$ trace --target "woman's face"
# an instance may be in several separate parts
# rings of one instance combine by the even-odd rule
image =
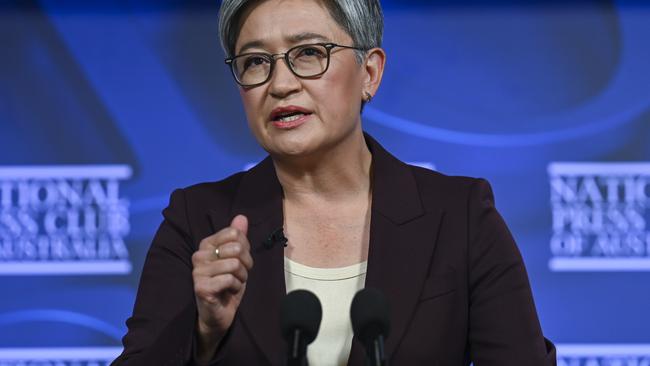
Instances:
[[[356,62],[354,50],[336,47],[332,50],[329,68],[322,76],[309,79],[299,78],[292,73],[282,57],[278,57],[270,81],[257,87],[239,88],[250,128],[262,147],[276,157],[307,156],[333,148],[360,130],[360,106],[364,93],[365,68]],[[342,45],[353,46],[352,39],[332,18],[327,10],[318,1],[300,0],[268,0],[252,6],[243,16],[241,30],[234,49],[236,55],[246,52],[284,53],[290,48],[301,44],[330,42]],[[285,113],[293,109],[303,112],[294,120],[278,120],[278,112]]]

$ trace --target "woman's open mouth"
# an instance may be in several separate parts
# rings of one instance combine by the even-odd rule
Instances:
[[[300,107],[294,106],[275,108],[271,114],[271,122],[276,128],[287,129],[295,128],[307,121],[312,114],[312,112]]]

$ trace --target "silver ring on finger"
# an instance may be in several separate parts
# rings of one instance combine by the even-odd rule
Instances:
[[[220,259],[220,250],[219,248],[215,248],[214,253],[217,259]]]

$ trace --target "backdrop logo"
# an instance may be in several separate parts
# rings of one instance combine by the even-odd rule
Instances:
[[[650,217],[650,163],[551,163],[548,168],[550,179],[553,233],[550,244],[552,255],[549,266],[552,271],[650,271],[650,232],[646,226]]]
[[[106,274],[129,273],[132,269],[124,239],[130,229],[129,221],[128,200],[119,197],[119,181],[130,178],[132,170],[127,166],[103,166],[54,166],[0,167],[0,274],[6,275],[53,274]]]
[[[6,349],[0,349],[0,366],[100,366],[108,366],[121,352],[122,348],[104,347],[98,348],[28,348]]]
[[[650,345],[644,344],[568,344],[564,345],[557,345],[557,366],[650,366]]]

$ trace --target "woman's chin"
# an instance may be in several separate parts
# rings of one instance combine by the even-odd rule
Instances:
[[[295,130],[293,131],[284,131],[281,133],[274,133],[268,136],[268,142],[269,152],[275,155],[291,157],[299,157],[314,151],[317,147],[313,137],[308,134],[304,134],[308,131],[299,131]]]
[[[273,156],[274,155],[279,158],[288,159],[299,159],[310,155],[313,150],[306,146],[278,146],[271,152]]]
[[[317,151],[319,146],[315,143],[311,143],[307,140],[297,140],[299,141],[283,139],[274,140],[270,146],[269,153],[276,158],[298,160],[312,156]]]

